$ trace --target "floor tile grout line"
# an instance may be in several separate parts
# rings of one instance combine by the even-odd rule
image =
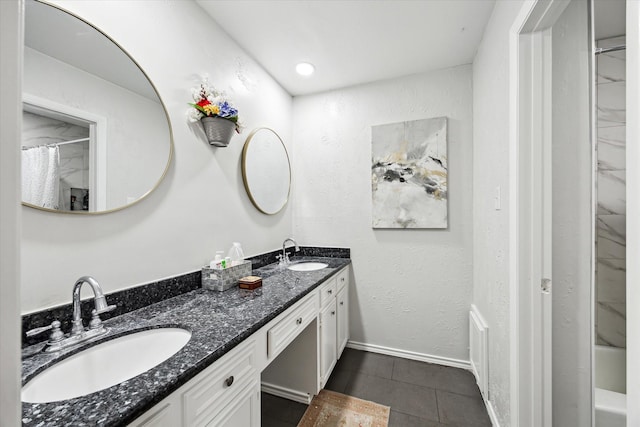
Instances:
[[[439,420],[440,417],[438,415],[438,420],[434,420],[432,419],[419,416],[396,409],[394,409],[390,407],[390,412],[392,411],[398,413],[422,420],[426,421],[435,422],[442,424]]]
[[[438,402],[438,397],[437,388],[435,394],[436,406],[436,410],[438,417],[438,422],[441,423],[442,423],[441,419],[440,410]]]

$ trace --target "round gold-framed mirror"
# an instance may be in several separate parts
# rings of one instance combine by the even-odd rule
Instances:
[[[169,116],[156,88],[137,62],[116,42],[93,25],[57,6],[35,0],[25,2],[25,33],[23,87],[22,176],[23,205],[50,212],[76,214],[100,214],[120,210],[139,202],[157,188],[169,169],[173,156],[173,137]]]
[[[291,184],[291,168],[289,156],[283,141],[275,131],[269,128],[262,127],[253,130],[247,139],[243,148],[242,159],[242,174],[245,188],[250,199],[254,206],[261,212],[268,215],[275,215],[285,207],[289,199]]]

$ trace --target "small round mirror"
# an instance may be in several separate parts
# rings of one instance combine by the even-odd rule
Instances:
[[[291,172],[289,158],[285,145],[276,132],[268,128],[258,128],[251,132],[244,145],[242,157],[242,171],[244,184],[248,195],[254,206],[262,213],[272,215],[281,211],[288,201],[291,182]]]

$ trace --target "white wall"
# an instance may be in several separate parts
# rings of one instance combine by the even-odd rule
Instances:
[[[489,401],[497,422],[503,427],[511,425],[510,320],[510,306],[513,302],[509,290],[509,184],[509,68],[510,64],[509,49],[509,32],[525,1],[497,1],[473,63],[474,148],[473,169],[474,195],[473,276],[473,301],[487,322],[489,329]],[[500,187],[501,209],[496,210],[494,196]]]
[[[0,178],[0,344],[0,425],[7,426],[19,425],[20,421],[20,339],[19,297],[20,269],[20,213],[19,206],[21,195],[19,190],[20,156],[19,144],[22,112],[21,104],[22,52],[24,3],[20,1],[0,1],[0,27],[1,31],[0,44],[0,90],[2,94],[0,101]]]
[[[111,1],[74,1],[58,0],[57,4],[84,18],[108,34],[133,56],[154,83],[169,112],[175,143],[175,156],[169,172],[159,188],[146,199],[132,207],[111,214],[81,217],[43,212],[22,207],[22,312],[26,313],[47,307],[70,302],[73,283],[82,275],[93,275],[108,292],[195,270],[212,258],[216,250],[228,250],[233,241],[241,241],[247,256],[276,249],[292,230],[290,205],[277,216],[262,215],[251,205],[242,183],[240,159],[243,143],[250,129],[266,125],[277,131],[287,146],[291,143],[291,97],[260,67],[243,52],[194,2],[180,1],[153,2],[152,8],[147,0],[120,2],[116,8]],[[191,95],[191,88],[197,85],[201,73],[209,73],[211,83],[228,92],[247,128],[246,134],[234,136],[228,148],[213,148],[207,143],[198,127],[188,125],[185,115]],[[155,29],[149,37],[141,37],[141,28]]]
[[[468,361],[468,313],[471,301],[472,247],[472,97],[471,65],[453,68],[313,95],[294,98],[293,165],[295,189],[294,234],[299,242],[350,247],[355,281],[351,289],[351,341],[437,357]],[[449,206],[449,228],[445,230],[372,230],[371,208],[371,126],[441,116],[448,116]]]

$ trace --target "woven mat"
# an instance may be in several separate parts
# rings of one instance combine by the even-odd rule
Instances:
[[[390,413],[390,408],[376,403],[364,400],[323,389],[318,395],[313,398],[302,419],[299,423],[297,427],[387,427]]]

